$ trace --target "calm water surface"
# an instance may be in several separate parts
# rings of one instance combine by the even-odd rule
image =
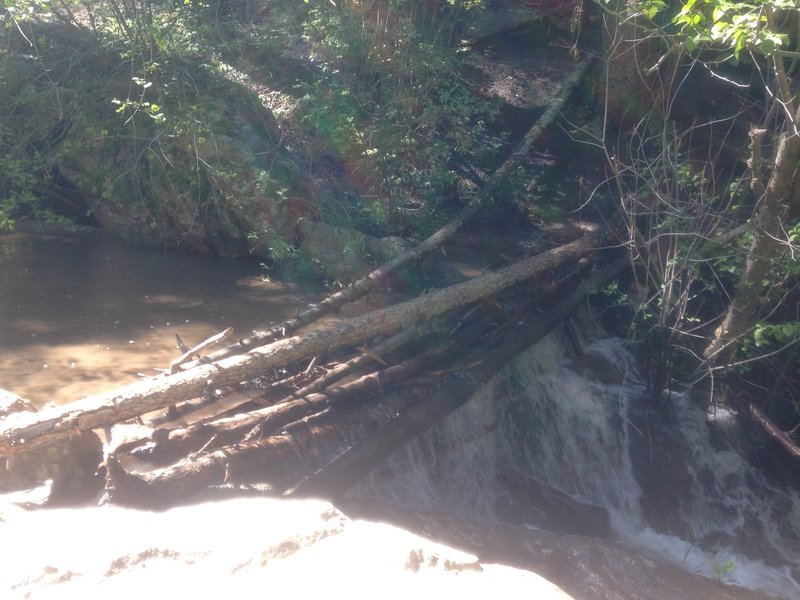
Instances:
[[[130,383],[145,375],[153,375],[180,354],[175,344],[175,332],[190,346],[232,325],[240,338],[257,329],[294,315],[296,308],[308,302],[291,286],[266,280],[258,261],[223,259],[132,247],[114,240],[99,231],[50,235],[14,232],[0,234],[0,386],[41,405],[51,402],[64,403]]]

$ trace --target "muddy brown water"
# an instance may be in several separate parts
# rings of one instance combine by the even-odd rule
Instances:
[[[21,232],[0,233],[0,387],[14,392],[41,406],[50,402],[61,404],[138,380],[141,376],[155,375],[179,355],[174,335],[178,333],[187,345],[193,345],[230,326],[239,337],[293,316],[298,308],[315,299],[299,292],[297,287],[270,280],[258,260],[227,259],[128,246],[99,231],[85,231],[48,234]]]

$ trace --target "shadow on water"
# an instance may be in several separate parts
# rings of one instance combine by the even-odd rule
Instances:
[[[0,386],[40,404],[50,402],[62,403],[137,380],[140,373],[155,374],[155,368],[165,368],[177,354],[175,332],[190,346],[231,325],[239,336],[245,336],[255,328],[290,317],[302,300],[292,287],[267,280],[257,260],[228,259],[184,254],[127,246],[96,230],[51,234],[15,233],[0,234]]]

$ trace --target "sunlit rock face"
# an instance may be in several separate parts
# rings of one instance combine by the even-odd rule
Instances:
[[[572,598],[555,585],[529,571],[479,561],[475,556],[431,541],[390,525],[350,519],[331,505],[320,501],[296,501],[248,498],[189,506],[158,514],[113,507],[50,510],[27,512],[14,506],[0,506],[0,595],[4,598],[152,598],[273,597],[289,593],[305,598],[335,594],[355,598],[408,598],[420,593],[427,597],[487,597],[568,600]]]

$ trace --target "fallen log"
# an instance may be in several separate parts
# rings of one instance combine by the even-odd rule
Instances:
[[[270,431],[352,397],[354,392],[372,385],[376,391],[403,378],[411,378],[418,366],[438,355],[450,352],[453,347],[470,348],[492,328],[494,336],[499,333],[475,312],[475,307],[459,318],[456,327],[450,330],[445,343],[423,354],[417,354],[395,366],[363,376],[356,380],[330,388],[323,394],[312,393],[329,386],[343,376],[374,360],[367,354],[362,354],[332,370],[307,386],[285,398],[273,399],[271,406],[208,422],[198,423],[185,427],[171,428],[175,424],[179,424],[184,417],[168,423],[159,423],[158,430],[150,432],[138,440],[129,440],[114,451],[121,455],[129,454],[154,466],[165,466],[201,449],[213,450],[243,439],[247,441],[268,434]],[[557,299],[579,284],[590,263],[583,258],[574,270],[558,282],[547,287],[537,294],[537,309],[547,308]],[[375,352],[384,356],[426,332],[427,328],[418,327],[404,330],[375,347]],[[217,402],[226,410],[231,404],[227,396],[213,404],[196,410],[200,414],[215,411]],[[272,397],[274,390],[261,391],[261,396],[250,398],[262,402]],[[241,394],[233,394],[234,401]]]
[[[362,398],[371,398],[385,387],[411,378],[419,373],[421,366],[439,355],[450,352],[455,346],[462,344],[468,347],[475,343],[488,327],[480,325],[472,328],[456,340],[449,338],[442,344],[426,352],[415,354],[400,363],[329,388],[323,393],[307,393],[300,397],[291,396],[270,406],[223,418],[213,421],[170,430],[162,427],[137,440],[129,440],[111,451],[118,456],[130,455],[153,466],[165,466],[201,450],[215,450],[242,440],[249,441],[270,434],[279,428],[344,402],[355,404]]]
[[[400,392],[387,390],[378,401],[369,390],[365,395],[367,402],[347,402],[287,426],[281,434],[257,440],[233,444],[199,456],[193,456],[167,468],[147,473],[128,473],[113,456],[109,466],[110,498],[115,502],[153,508],[184,501],[213,486],[229,483],[266,483],[276,493],[338,497],[396,449],[466,402],[481,383],[487,380],[512,357],[546,335],[571,314],[588,293],[617,274],[630,263],[623,257],[581,285],[554,308],[542,314],[523,332],[518,330],[494,350],[480,350],[472,343],[473,352],[459,362],[461,369],[450,368],[447,376],[423,376],[402,387]]]
[[[365,402],[346,403],[335,411],[328,409],[286,426],[282,432],[263,438],[239,442],[214,450],[191,455],[168,467],[143,473],[127,472],[118,457],[110,455],[107,460],[107,482],[106,499],[113,503],[150,509],[162,509],[194,499],[216,486],[242,486],[262,484],[277,492],[297,483],[297,473],[309,473],[322,466],[330,453],[342,452],[353,436],[374,430],[397,414],[404,406],[404,398],[388,396],[381,401],[379,410],[364,410]],[[318,447],[315,440],[321,441]]]
[[[136,446],[148,446],[148,460],[163,466],[209,444],[209,439],[214,438],[213,448],[232,442],[260,424],[260,435],[269,429],[309,415],[317,409],[317,398],[327,398],[327,405],[332,405],[368,378],[362,377],[357,381],[332,388],[323,396],[314,393],[328,388],[344,377],[352,375],[371,363],[378,362],[388,366],[383,359],[410,342],[434,334],[429,327],[419,326],[403,330],[346,362],[338,365],[313,381],[285,397],[277,397],[272,386],[265,390],[231,394],[170,421],[158,421],[154,426],[160,431],[154,435],[160,438],[155,448],[149,442],[149,437],[136,443],[128,442],[122,452],[137,452]],[[536,291],[536,303],[538,311],[551,307],[555,300],[580,284],[591,263],[585,258],[579,261],[575,269],[560,280]],[[490,326],[464,334],[464,325],[480,315],[477,304],[458,319],[455,327],[449,329],[447,344],[425,354],[432,356],[437,352],[445,352],[448,345],[452,345],[454,336],[458,336],[456,343],[469,348]],[[220,414],[250,399],[262,404],[268,402],[271,406],[211,422],[207,415]],[[370,377],[380,377],[382,382],[390,384],[394,373],[401,373],[396,368],[371,374]],[[425,355],[417,355],[412,360],[425,359]],[[410,363],[407,359],[400,366],[410,367]],[[253,433],[248,433],[244,439],[252,437]]]
[[[138,382],[114,391],[39,412],[34,415],[15,414],[0,423],[0,457],[37,448],[71,436],[79,432],[108,426],[186,400],[262,375],[270,369],[280,368],[315,355],[327,353],[336,348],[351,346],[378,335],[385,335],[496,293],[567,262],[582,258],[602,246],[606,238],[605,231],[595,230],[575,241],[552,249],[504,268],[394,306],[379,310],[306,334],[287,339],[181,373]]]
[[[215,361],[239,354],[287,336],[292,333],[346,304],[357,300],[367,294],[390,275],[404,266],[415,262],[440,246],[490,202],[502,182],[508,175],[530,152],[535,142],[547,128],[557,120],[568,100],[586,75],[593,61],[589,59],[581,62],[564,82],[558,94],[549,107],[533,125],[509,156],[486,181],[481,189],[455,218],[418,245],[381,266],[346,288],[327,297],[319,303],[312,304],[292,318],[261,332],[257,332],[235,344],[210,355],[208,360]],[[199,362],[189,362],[186,368],[197,366]]]
[[[327,387],[351,373],[364,365],[375,361],[392,352],[418,337],[422,334],[423,327],[418,326],[405,329],[378,344],[374,349],[368,349],[365,345],[361,354],[335,367],[305,386],[292,393],[293,397],[299,398]]]
[[[262,408],[204,423],[173,429],[158,429],[153,432],[153,441],[147,440],[130,441],[113,452],[118,455],[131,455],[154,466],[169,465],[201,450],[215,450],[244,440],[248,441],[269,434],[291,423],[310,416],[343,401],[348,401],[353,404],[358,402],[358,395],[365,397],[372,393],[380,391],[383,387],[411,377],[419,367],[421,358],[414,357],[402,363],[330,389],[323,393],[313,393]]]

